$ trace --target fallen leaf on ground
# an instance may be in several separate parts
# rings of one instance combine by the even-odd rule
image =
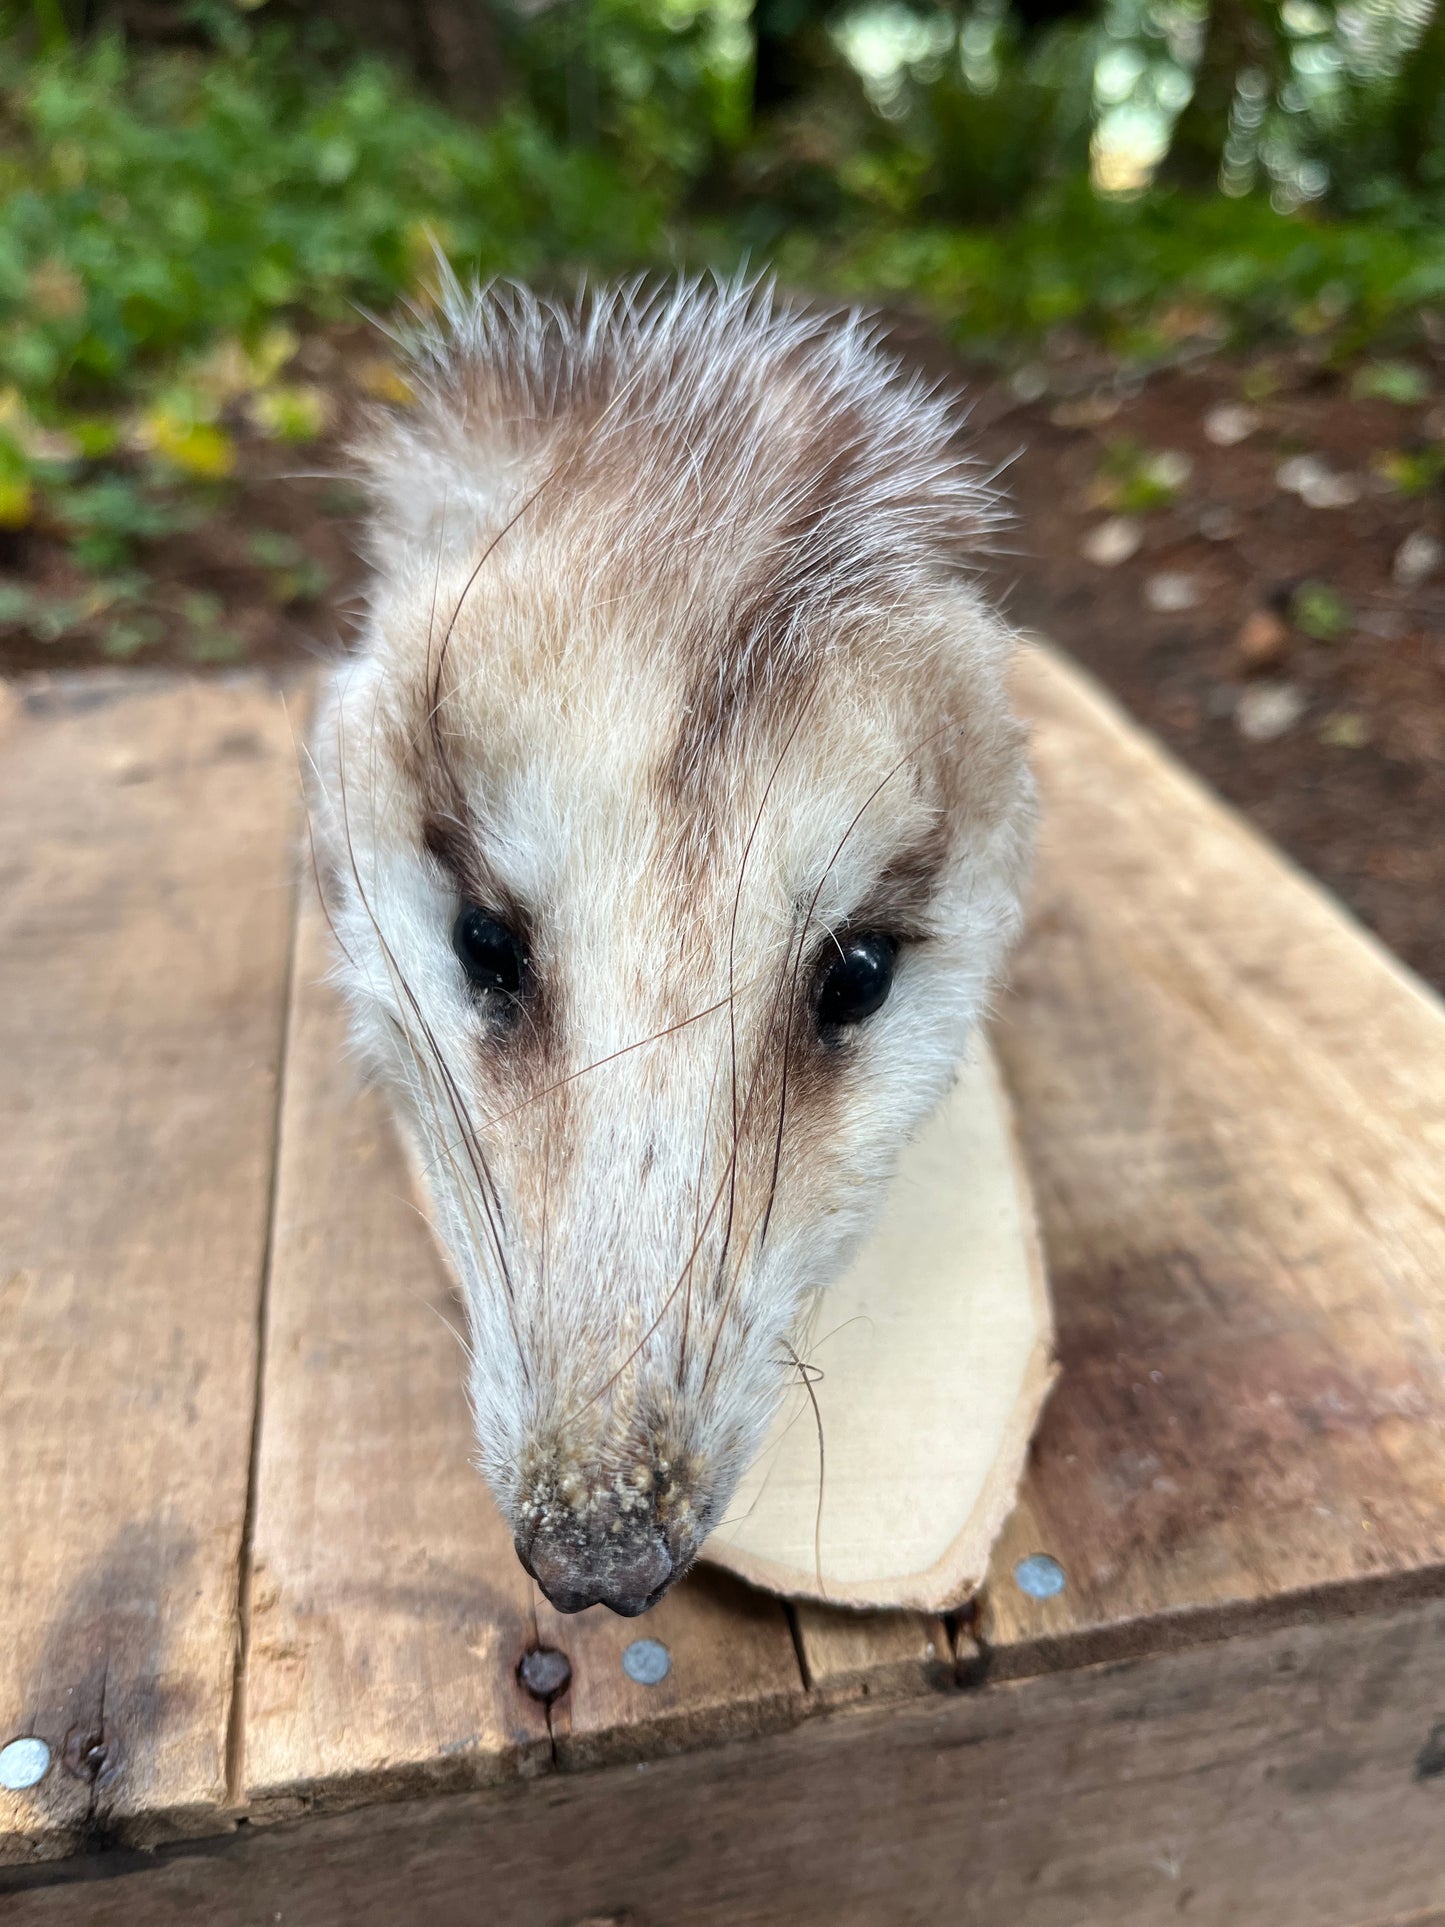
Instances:
[[[1406,536],[1396,552],[1392,566],[1392,575],[1395,582],[1405,588],[1416,588],[1436,572],[1445,556],[1445,548],[1438,539],[1425,530],[1415,530]]]
[[[1086,560],[1105,568],[1115,567],[1133,557],[1142,545],[1143,535],[1139,523],[1129,517],[1112,517],[1088,531],[1080,545],[1080,551]]]
[[[1287,652],[1290,633],[1286,624],[1272,611],[1258,608],[1248,616],[1237,634],[1234,645],[1235,657],[1241,666],[1251,671],[1275,666]]]
[[[1279,739],[1293,729],[1305,712],[1308,699],[1297,685],[1286,683],[1261,683],[1243,691],[1239,697],[1234,714],[1235,727],[1240,735],[1251,742],[1266,743]]]
[[[1301,455],[1289,458],[1280,464],[1276,472],[1276,482],[1281,489],[1294,494],[1310,508],[1326,509],[1350,506],[1360,500],[1363,484],[1354,476],[1335,473],[1316,457]]]
[[[1154,612],[1164,614],[1182,613],[1198,606],[1200,596],[1195,578],[1183,572],[1160,572],[1148,578],[1144,590],[1146,604]]]
[[[1263,419],[1258,411],[1242,403],[1222,403],[1210,409],[1203,418],[1203,431],[1207,439],[1216,446],[1229,447],[1243,442],[1259,429]]]
[[[1319,740],[1328,747],[1358,749],[1365,747],[1370,740],[1370,728],[1368,720],[1358,712],[1340,711],[1325,718],[1318,729]]]
[[[1238,515],[1228,507],[1216,505],[1202,509],[1198,519],[1198,526],[1201,536],[1212,542],[1233,541],[1242,532],[1242,524]]]

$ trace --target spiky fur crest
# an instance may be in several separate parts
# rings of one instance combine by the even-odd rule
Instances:
[[[418,404],[379,423],[359,452],[375,498],[376,588],[359,654],[336,672],[315,733],[315,828],[357,1041],[392,1092],[468,1305],[479,1460],[522,1546],[555,1539],[593,1575],[638,1533],[660,1534],[680,1570],[723,1510],[795,1367],[805,1313],[874,1219],[901,1146],[947,1088],[1018,918],[1018,885],[1031,827],[1031,789],[1002,683],[1011,640],[962,573],[997,516],[990,494],[956,451],[957,414],[884,355],[861,321],[789,313],[762,284],[688,282],[668,291],[632,286],[560,307],[513,288],[465,294],[454,284],[409,345]],[[893,997],[858,1031],[823,1040],[811,1015],[818,970],[840,934],[876,927],[905,939]],[[526,937],[529,991],[512,1017],[470,994],[449,937],[461,903],[501,912]]]

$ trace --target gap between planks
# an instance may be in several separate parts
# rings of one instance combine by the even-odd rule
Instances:
[[[300,876],[293,872],[288,933],[284,964],[286,989],[282,1011],[271,1143],[271,1166],[264,1251],[257,1305],[255,1367],[245,1504],[238,1565],[236,1655],[225,1748],[227,1804],[237,1808],[244,1806],[245,1709],[250,1645],[254,1530],[264,1403],[271,1276],[275,1244],[280,1174],[280,1135],[287,1089],[289,1052],[295,1002],[295,984],[301,900]],[[304,784],[300,784],[300,807],[310,832]],[[290,721],[284,690],[279,699]]]

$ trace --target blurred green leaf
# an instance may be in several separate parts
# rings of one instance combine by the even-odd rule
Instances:
[[[131,658],[160,639],[161,625],[155,618],[144,616],[133,616],[106,624],[101,630],[99,640],[101,652],[111,658],[123,660]]]
[[[1403,405],[1415,405],[1427,399],[1430,392],[1430,383],[1426,373],[1411,363],[1400,361],[1377,361],[1367,363],[1358,370],[1351,384],[1351,391],[1356,399],[1380,399]]]
[[[1386,451],[1375,458],[1373,467],[1396,493],[1409,497],[1427,495],[1445,483],[1445,445],[1437,445]]]
[[[25,585],[20,583],[0,582],[0,625],[15,626],[24,624],[30,615],[36,601],[35,592]]]
[[[155,495],[129,474],[111,473],[60,491],[57,510],[71,537],[71,547],[78,563],[88,571],[101,572],[118,570],[130,561],[137,543],[157,540],[189,525],[192,517],[190,509]]]
[[[35,496],[32,466],[21,446],[12,436],[0,429],[0,529],[21,529],[30,522],[34,508]]]
[[[1176,501],[1188,480],[1192,466],[1188,458],[1175,451],[1148,450],[1130,438],[1116,438],[1107,447],[1090,493],[1092,506],[1124,514],[1137,514],[1166,507]]]
[[[1296,588],[1290,602],[1290,619],[1300,631],[1314,640],[1327,643],[1338,641],[1349,631],[1353,621],[1351,608],[1343,596],[1329,584],[1318,581],[1307,581]]]

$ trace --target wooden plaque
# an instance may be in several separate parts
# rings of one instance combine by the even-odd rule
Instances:
[[[985,1577],[991,1546],[1012,1505],[1031,1434],[1052,1379],[1052,1334],[1046,1282],[1029,1191],[1008,1105],[992,1056],[981,1042],[948,1096],[904,1153],[879,1225],[844,1278],[819,1299],[801,1355],[806,1361],[765,1446],[702,1555],[756,1585],[834,1604],[942,1611],[964,1602]]]

